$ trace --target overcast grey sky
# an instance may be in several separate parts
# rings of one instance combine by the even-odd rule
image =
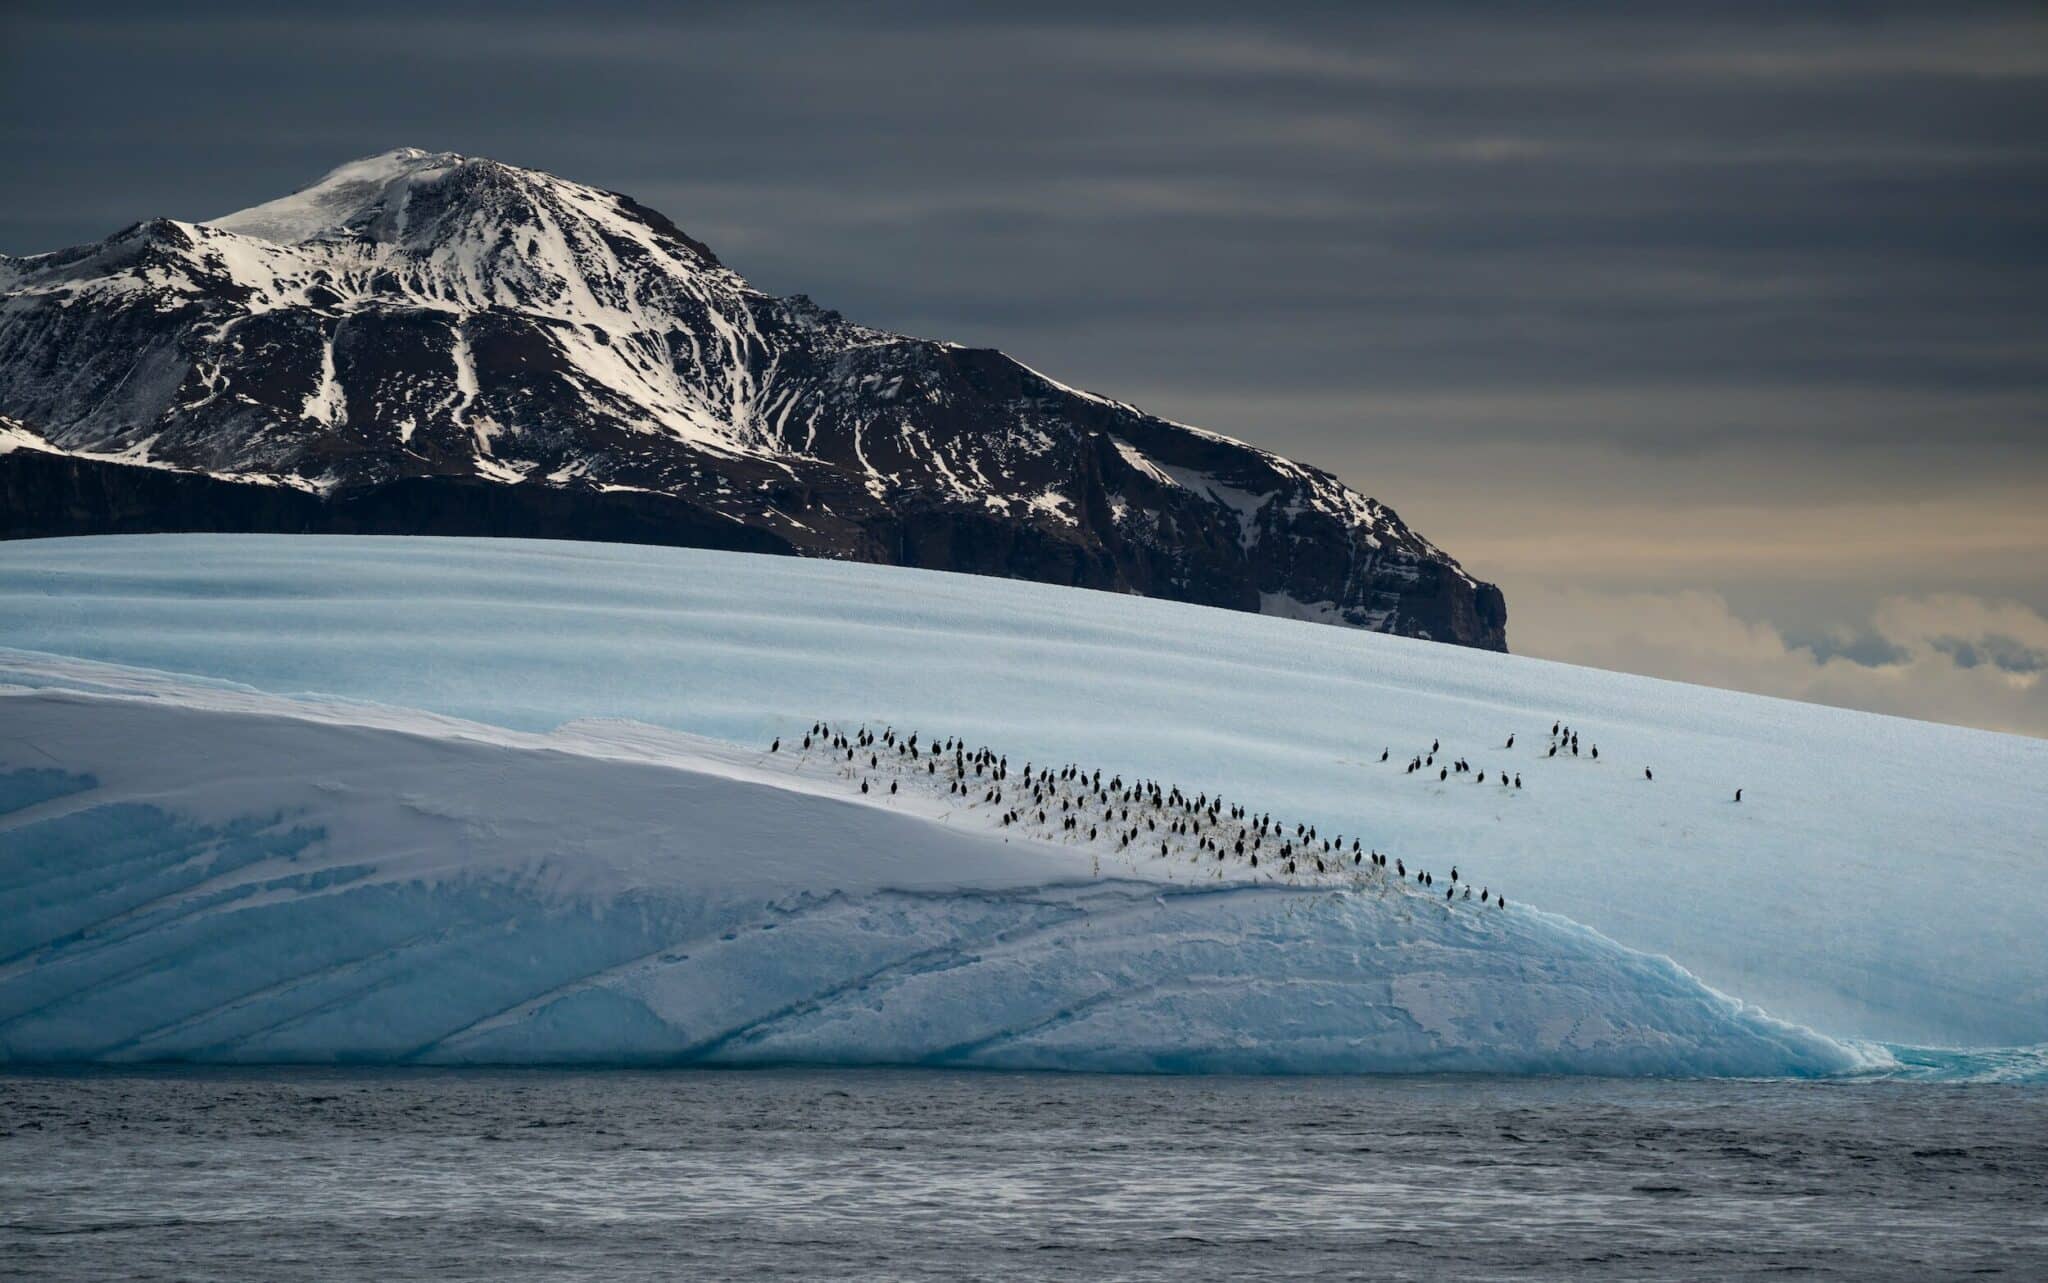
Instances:
[[[806,293],[866,323],[1004,349],[1059,378],[1325,465],[1382,500],[1507,593],[1515,651],[1882,710],[2048,735],[2048,10],[2040,5],[1297,5],[1017,5],[449,6],[402,4],[86,7],[0,3],[0,252],[32,252],[97,238],[145,215],[203,218],[287,192],[343,160],[401,144],[482,154],[628,192],[670,215],[763,289]]]

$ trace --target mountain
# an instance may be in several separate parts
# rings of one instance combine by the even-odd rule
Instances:
[[[1122,591],[1505,650],[1505,601],[1387,509],[1314,467],[1063,385],[997,352],[867,329],[799,296],[760,293],[669,221],[631,198],[488,160],[404,148],[344,165],[299,193],[201,224],[155,219],[88,246],[0,262],[0,536],[166,530],[493,534],[689,545],[918,566]]]

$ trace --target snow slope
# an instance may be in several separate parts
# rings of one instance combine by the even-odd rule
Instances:
[[[1131,858],[1101,870],[1079,848],[997,832],[989,812],[949,806],[932,791],[863,801],[821,753],[770,755],[636,726],[586,724],[542,737],[378,707],[299,702],[100,665],[14,656],[0,670],[0,1061],[185,1059],[244,1061],[899,1063],[1107,1070],[1588,1072],[1688,1074],[1818,1074],[1865,1066],[1867,1056],[1708,991],[1680,969],[1542,913],[1451,903],[1393,878],[1213,876],[1181,862]]]
[[[1714,988],[1836,1039],[2022,1049],[2048,1041],[2047,743],[1169,603],[897,569],[652,548],[482,541],[150,536],[0,545],[0,645],[228,679],[273,693],[331,692],[537,734],[582,717],[620,717],[751,746],[825,718],[963,735],[1017,757],[1085,763],[1210,791],[1347,834],[1440,875],[1454,862],[1468,878],[1681,966]],[[1401,769],[1435,740],[1490,775],[1486,784]],[[1544,756],[1552,720],[1568,721],[1601,759]],[[55,766],[10,747],[11,765]],[[1503,767],[1523,776],[1521,790],[1496,785]]]

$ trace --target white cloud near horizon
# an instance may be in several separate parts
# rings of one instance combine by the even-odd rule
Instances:
[[[1873,609],[1866,630],[1839,630],[1827,640],[1795,641],[1769,621],[1743,618],[1716,592],[1692,589],[1670,592],[1603,592],[1579,587],[1523,587],[1512,604],[1511,637],[1516,652],[1578,664],[1908,717],[2048,738],[2048,618],[2022,603],[1954,593],[1886,597]]]

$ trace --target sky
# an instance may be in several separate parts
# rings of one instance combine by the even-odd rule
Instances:
[[[667,214],[762,289],[805,293],[865,324],[1000,349],[1063,380],[1328,467],[1504,589],[1515,652],[1938,720],[2048,736],[2048,8],[2038,5],[1063,4],[697,5],[64,5],[0,2],[0,252],[32,253],[99,238],[144,216],[203,219],[288,192],[347,159],[403,145],[484,155],[629,193]]]

